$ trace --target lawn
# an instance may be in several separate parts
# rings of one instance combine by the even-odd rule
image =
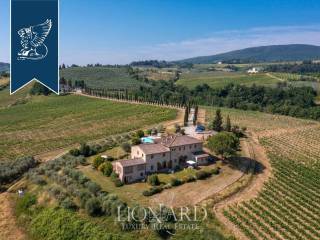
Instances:
[[[80,170],[88,177],[93,181],[98,183],[101,185],[102,189],[110,193],[116,194],[120,199],[126,202],[130,205],[135,205],[133,204],[139,203],[145,205],[150,205],[150,197],[143,196],[143,191],[150,189],[152,186],[145,182],[138,182],[131,184],[126,184],[121,187],[116,187],[109,177],[104,176],[103,174],[98,171],[94,169],[90,166],[80,167]],[[175,173],[161,173],[157,174],[161,183],[164,184],[170,183],[170,180],[173,178],[181,179],[187,176],[192,175],[194,176],[196,172],[200,170],[200,169],[184,169]],[[201,170],[209,170],[213,168],[217,167],[217,164],[213,164],[208,166],[202,166]],[[184,183],[187,185],[190,183]]]
[[[162,173],[158,174],[158,175],[160,182],[165,183],[165,184],[170,183],[171,179],[174,178],[180,179],[180,180],[191,175],[191,176],[195,176],[196,172],[198,172],[200,169],[186,168],[182,170],[171,174]],[[201,171],[202,170],[209,170],[216,167],[216,164],[212,164],[212,165],[205,166],[201,166]]]
[[[12,95],[10,95],[10,86],[6,86],[5,88],[1,90],[0,91],[0,109],[9,107],[13,105],[21,104],[25,103],[28,99],[28,94],[32,86],[33,85],[28,85],[14,94]],[[0,79],[0,89],[1,89],[1,84],[6,84],[4,80],[3,82],[3,79]]]
[[[133,205],[137,203],[148,206],[149,202],[149,198],[142,195],[143,191],[147,190],[151,187],[146,183],[140,182],[132,184],[127,184],[121,187],[115,187],[114,183],[112,182],[110,177],[107,177],[98,171],[94,169],[93,170],[91,166],[87,166],[85,167],[81,167],[80,170],[89,178],[93,181],[99,183],[99,184],[104,191],[115,194],[123,201],[129,204],[129,205]]]
[[[241,72],[223,72],[217,71],[209,72],[211,71],[197,72],[184,72],[181,76],[177,83],[187,87],[191,89],[196,87],[198,85],[207,84],[213,88],[221,88],[231,83],[237,84],[241,84],[249,86],[254,84],[258,85],[269,86],[275,86],[276,83],[280,81],[267,75],[263,73],[253,75],[249,75]]]
[[[83,80],[89,87],[94,88],[108,88],[112,89],[131,88],[136,88],[140,86],[145,84],[133,78],[127,73],[127,69],[124,67],[71,67],[73,68],[68,68],[60,70],[60,77],[63,77],[68,80],[72,80],[74,82],[77,80]]]
[[[176,118],[176,110],[152,106],[139,105],[122,103],[117,103],[110,101],[71,95],[65,96],[52,96],[46,97],[40,96],[31,98],[27,103],[18,105],[0,110],[0,160],[14,158],[20,155],[33,155],[41,153],[85,141],[99,139],[107,136],[126,132]]]

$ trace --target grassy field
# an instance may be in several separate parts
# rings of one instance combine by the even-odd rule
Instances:
[[[1,86],[5,86],[9,85],[9,79],[8,78],[0,77],[0,88]]]
[[[87,167],[80,168],[82,172],[93,181],[99,183],[102,189],[108,192],[110,192],[117,195],[121,200],[127,203],[132,206],[133,205],[137,203],[147,206],[149,205],[149,198],[142,195],[143,191],[147,190],[151,187],[146,183],[143,183],[143,182],[131,184],[127,184],[121,187],[116,187],[109,177],[104,176],[103,174],[96,170],[91,168],[91,166],[87,166]]]
[[[32,155],[77,143],[101,138],[110,135],[126,132],[149,125],[176,118],[176,110],[150,106],[138,105],[119,103],[103,100],[70,95],[68,96],[32,97],[26,104],[22,104],[0,110],[0,159],[14,158],[20,155]]]
[[[112,67],[71,67],[73,68],[68,68],[60,70],[60,77],[63,77],[68,80],[72,80],[74,82],[77,80],[83,80],[89,87],[96,88],[109,88],[113,89],[126,88],[136,88],[143,84],[130,76],[127,72],[126,67],[118,67],[120,68]]]
[[[243,126],[247,126],[249,130],[255,132],[259,139],[261,144],[265,147],[273,169],[273,177],[265,184],[263,189],[255,199],[232,206],[226,207],[223,214],[239,229],[245,234],[248,239],[319,239],[320,235],[319,231],[320,227],[320,205],[319,201],[320,193],[319,183],[320,175],[320,147],[319,143],[320,133],[320,123],[311,121],[301,120],[293,118],[252,112],[246,112],[235,110],[222,109],[224,116],[228,114],[233,122]],[[213,111],[209,111],[208,119],[211,118]]]
[[[166,81],[170,80],[174,80],[175,76],[175,71],[177,70],[173,68],[169,69],[165,68],[161,69],[157,68],[147,68],[141,67],[138,69],[142,72],[139,73],[139,75],[147,78],[150,80],[156,80],[154,81],[161,80],[166,80]]]
[[[263,73],[253,75],[249,75],[244,73],[236,72],[222,72],[218,71],[208,72],[209,71],[203,72],[185,72],[181,74],[180,79],[176,82],[191,89],[198,85],[207,84],[213,88],[219,88],[223,87],[228,84],[232,83],[237,84],[241,84],[249,86],[253,84],[260,85],[269,86],[273,86],[280,81]]]
[[[12,95],[10,95],[10,87],[8,86],[1,90],[0,91],[0,109],[6,108],[11,106],[13,105],[17,105],[26,103],[29,99],[29,92],[32,86],[33,85],[28,85],[14,94]]]

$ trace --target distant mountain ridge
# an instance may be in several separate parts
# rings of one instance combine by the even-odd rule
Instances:
[[[213,63],[221,61],[229,62],[234,60],[238,60],[241,62],[265,62],[288,61],[296,61],[311,60],[320,59],[320,46],[301,44],[290,44],[286,45],[273,45],[247,48],[214,55],[206,56],[202,56],[180,60],[175,62],[183,62],[197,64],[204,64]]]
[[[4,63],[0,62],[0,72],[9,72],[10,70],[10,64],[8,63]]]

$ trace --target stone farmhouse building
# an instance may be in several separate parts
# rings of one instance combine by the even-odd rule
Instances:
[[[121,181],[128,183],[144,179],[150,174],[160,172],[165,172],[176,169],[177,167],[181,168],[187,166],[187,161],[193,161],[197,165],[203,165],[207,164],[209,155],[203,152],[203,143],[202,141],[192,137],[184,135],[171,135],[160,139],[157,142],[137,145],[131,147],[131,159],[127,160],[119,160],[114,163],[114,171],[118,174]]]

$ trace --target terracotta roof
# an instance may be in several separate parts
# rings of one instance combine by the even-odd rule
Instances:
[[[167,148],[168,147],[161,145],[163,144],[142,144],[138,145],[142,151],[146,154],[150,154],[163,153],[168,152],[171,150]]]
[[[117,163],[119,163],[124,167],[138,165],[146,164],[144,160],[140,158],[134,158],[134,159],[118,160]]]
[[[186,145],[202,143],[202,141],[192,137],[185,135],[171,135],[161,139],[161,144],[168,147],[173,147]]]

